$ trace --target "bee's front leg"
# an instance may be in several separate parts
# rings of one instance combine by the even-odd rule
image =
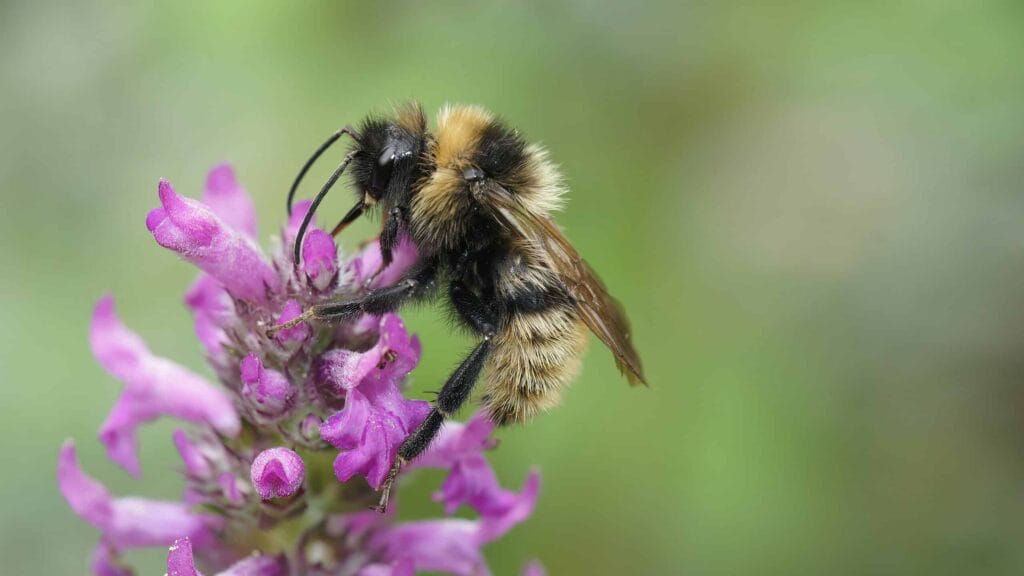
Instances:
[[[325,322],[339,322],[353,319],[363,313],[381,315],[398,309],[404,302],[429,294],[435,285],[437,266],[435,261],[419,261],[404,278],[394,285],[373,290],[361,298],[344,302],[323,304],[312,306],[292,320],[273,326],[266,331],[269,338],[282,330],[286,330],[306,321],[315,320]]]
[[[379,246],[381,254],[381,265],[364,281],[364,288],[369,289],[381,273],[390,266],[393,261],[394,250],[397,246],[400,234],[407,229],[406,222],[406,209],[396,205],[386,214],[385,219],[379,239]]]

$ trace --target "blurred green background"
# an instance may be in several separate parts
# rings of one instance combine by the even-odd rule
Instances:
[[[285,190],[307,154],[333,129],[406,98],[419,99],[431,113],[446,101],[483,103],[550,148],[572,185],[569,207],[559,221],[629,310],[652,387],[631,390],[618,377],[609,354],[594,341],[583,373],[562,407],[528,426],[504,431],[493,461],[503,482],[517,487],[532,464],[544,471],[542,496],[534,518],[486,550],[496,574],[514,574],[527,558],[539,557],[553,574],[1020,574],[1024,569],[1024,399],[1022,392],[1024,248],[1024,10],[1019,2],[794,2],[753,5],[660,2],[640,5],[576,2],[454,2],[433,9],[415,2],[330,4],[215,2],[196,7],[99,2],[5,2],[0,5],[0,319],[0,483],[0,556],[5,574],[82,574],[97,533],[70,513],[54,485],[55,455],[63,438],[76,437],[84,466],[118,492],[175,498],[180,486],[166,421],[150,427],[142,435],[144,483],[135,482],[106,461],[94,435],[120,387],[92,361],[85,337],[91,305],[103,292],[114,292],[125,321],[145,337],[154,351],[205,371],[181,297],[195,270],[156,246],[143,224],[161,176],[195,197],[210,165],[230,160],[257,202],[264,241],[283,217]],[[425,341],[425,357],[414,376],[417,393],[436,388],[469,341],[450,334],[436,312],[426,309],[406,315]],[[416,482],[403,512],[416,516],[440,511],[427,497],[441,477]],[[133,555],[143,574],[162,574],[163,551]],[[343,214],[351,198],[342,192],[325,202],[324,214]],[[345,235],[349,248],[374,232],[365,222]],[[327,162],[309,182],[326,177]]]

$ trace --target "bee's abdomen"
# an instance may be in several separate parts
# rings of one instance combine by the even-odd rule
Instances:
[[[557,406],[566,387],[579,371],[580,359],[586,344],[586,329],[569,303],[558,303],[528,311],[520,309],[510,311],[494,339],[494,346],[487,363],[486,390],[483,403],[493,421],[501,425],[528,420],[538,412]]]

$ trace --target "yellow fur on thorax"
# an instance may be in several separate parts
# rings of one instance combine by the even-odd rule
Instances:
[[[446,105],[438,114],[436,134],[437,147],[434,153],[434,160],[438,168],[461,168],[468,165],[476,151],[483,132],[494,119],[494,115],[482,107],[469,105]]]
[[[463,170],[470,166],[482,134],[494,117],[480,106],[445,106],[439,114],[435,135],[428,144],[427,153],[434,170],[419,187],[412,201],[414,236],[423,243],[443,249],[452,247],[465,232],[465,213],[472,208],[472,200],[463,177]]]
[[[428,177],[420,183],[412,201],[414,234],[420,241],[442,248],[453,246],[465,232],[466,214],[476,208],[463,175],[464,170],[471,166],[480,145],[482,135],[495,119],[493,114],[481,107],[469,105],[451,105],[443,107],[438,115],[437,129],[428,143],[426,154],[433,169]],[[561,207],[565,191],[559,171],[548,159],[547,151],[541,145],[531,144],[525,150],[527,161],[508,181],[495,181],[510,190],[527,210],[545,217]]]

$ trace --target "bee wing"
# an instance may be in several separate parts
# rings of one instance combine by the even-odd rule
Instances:
[[[511,233],[525,240],[541,254],[557,274],[574,302],[579,316],[591,330],[614,354],[618,368],[624,374],[631,385],[645,383],[640,359],[631,341],[630,324],[620,303],[608,293],[603,283],[594,271],[578,253],[555,222],[549,217],[536,214],[524,208],[516,198],[502,187],[496,185],[480,186],[478,194],[483,203],[492,210],[503,226]]]

